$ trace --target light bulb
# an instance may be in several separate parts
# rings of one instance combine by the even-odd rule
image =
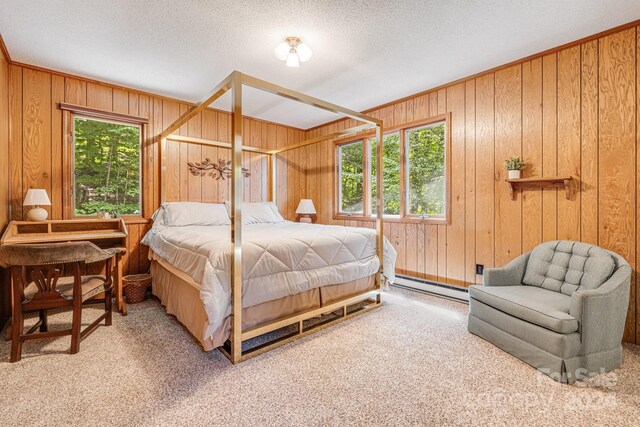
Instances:
[[[299,67],[299,59],[298,54],[297,54],[295,49],[292,48],[288,55],[286,59],[286,64],[288,67],[292,67],[296,68]]]

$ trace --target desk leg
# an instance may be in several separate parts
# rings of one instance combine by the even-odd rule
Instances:
[[[114,282],[116,286],[116,290],[115,294],[116,300],[116,305],[118,310],[123,316],[127,316],[127,310],[123,295],[122,276],[123,278],[122,263],[122,255],[117,253],[116,258],[116,262],[114,278]]]

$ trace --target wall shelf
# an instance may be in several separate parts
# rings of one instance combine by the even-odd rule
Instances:
[[[511,193],[512,200],[516,200],[516,194],[517,190],[522,190],[526,188],[557,188],[564,189],[566,194],[566,198],[570,200],[571,194],[571,185],[572,177],[549,177],[545,178],[541,177],[531,177],[533,178],[509,179],[507,180]]]

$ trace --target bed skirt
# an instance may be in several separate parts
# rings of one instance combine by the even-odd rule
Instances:
[[[158,297],[168,313],[176,317],[201,345],[205,351],[210,351],[222,345],[228,338],[230,331],[230,317],[226,318],[222,325],[209,337],[204,337],[208,324],[206,312],[199,294],[199,286],[186,274],[174,268],[166,262],[160,259],[152,259],[151,264],[152,286],[152,293]],[[375,275],[353,281],[309,290],[305,292],[266,302],[242,309],[242,321],[243,329],[253,328],[301,312],[322,307],[337,301],[366,291],[375,289]]]

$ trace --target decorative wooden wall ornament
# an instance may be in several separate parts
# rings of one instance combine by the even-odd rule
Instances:
[[[205,158],[205,160],[201,162],[188,162],[188,166],[191,173],[195,176],[199,176],[203,177],[207,176],[215,178],[217,180],[221,179],[224,180],[231,177],[231,169],[230,167],[231,161],[220,158],[216,163],[212,162],[209,158]],[[245,178],[251,176],[249,170],[243,167],[242,169],[242,173]]]

